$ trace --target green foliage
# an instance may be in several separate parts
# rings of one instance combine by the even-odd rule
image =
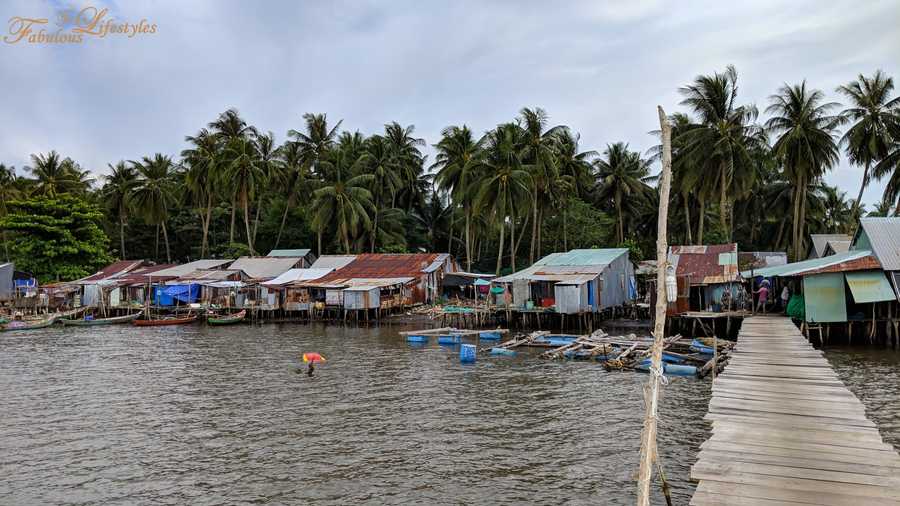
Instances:
[[[617,245],[618,248],[625,248],[629,249],[629,257],[632,262],[637,262],[645,259],[644,251],[637,241],[631,238],[630,238]]]
[[[72,280],[92,274],[113,260],[108,252],[110,240],[100,227],[104,216],[99,208],[88,203],[84,199],[71,195],[61,195],[55,198],[36,197],[7,203],[8,214],[0,220],[0,228],[7,232],[9,237],[8,244],[10,256],[19,269],[32,272],[43,282],[58,280]]]

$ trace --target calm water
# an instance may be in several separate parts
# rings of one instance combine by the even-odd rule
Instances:
[[[867,416],[876,423],[885,442],[891,444],[900,452],[900,352],[879,347],[829,347],[826,351],[826,356],[842,380],[865,405]]]
[[[410,347],[396,334],[402,327],[356,328],[293,325],[210,329],[197,325],[181,328],[135,329],[125,326],[90,329],[49,329],[0,338],[0,504],[309,504],[389,503],[394,504],[632,504],[642,416],[641,387],[648,376],[632,373],[606,373],[598,364],[545,362],[534,357],[494,358],[480,356],[477,365],[460,366],[455,349],[436,346]],[[699,446],[709,433],[703,420],[709,395],[709,382],[677,377],[664,390],[659,450],[678,504],[685,504],[693,490],[687,476]],[[329,359],[312,379],[297,373],[301,352],[318,351]]]

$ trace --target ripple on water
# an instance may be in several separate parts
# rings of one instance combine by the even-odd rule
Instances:
[[[456,347],[410,347],[397,335],[398,327],[364,328],[292,325],[242,326],[211,329],[200,326],[140,329],[124,326],[84,329],[49,329],[0,340],[0,413],[0,504],[132,503],[191,504],[275,503],[584,504],[632,504],[643,409],[640,394],[646,375],[604,372],[598,364],[545,362],[528,355],[514,358],[479,357],[477,365],[459,365]],[[698,448],[709,434],[703,418],[709,397],[709,383],[677,377],[664,389],[658,445],[677,503],[686,503],[694,487],[687,479]],[[329,358],[312,379],[298,373],[300,353],[315,350]]]

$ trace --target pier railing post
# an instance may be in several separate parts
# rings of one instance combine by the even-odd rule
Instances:
[[[662,107],[657,107],[661,129],[662,145],[662,168],[659,191],[658,231],[657,244],[657,293],[654,338],[651,356],[650,379],[645,391],[645,414],[640,455],[640,465],[638,479],[638,506],[649,506],[650,490],[653,463],[657,456],[656,438],[659,389],[663,371],[661,362],[664,337],[667,302],[666,301],[665,276],[667,265],[667,224],[669,195],[672,175],[671,126]]]

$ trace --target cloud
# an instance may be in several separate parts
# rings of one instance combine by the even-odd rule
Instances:
[[[805,79],[837,101],[834,87],[878,68],[900,79],[896,48],[900,47],[900,33],[893,26],[900,12],[897,2],[756,2],[741,4],[706,1],[685,5],[662,2],[443,2],[245,2],[233,0],[198,2],[106,2],[112,17],[133,22],[145,19],[158,25],[158,34],[131,38],[109,37],[67,47],[1,44],[0,76],[5,88],[0,115],[6,134],[0,137],[0,160],[22,167],[31,153],[55,149],[99,173],[118,159],[132,159],[159,151],[175,155],[184,147],[184,136],[194,133],[227,107],[237,107],[248,120],[284,140],[287,129],[300,127],[304,112],[326,112],[346,128],[373,134],[389,121],[416,125],[417,133],[433,144],[444,126],[465,122],[478,132],[514,117],[522,106],[542,106],[554,122],[570,125],[582,134],[583,147],[602,150],[605,144],[623,140],[642,151],[656,142],[647,132],[657,128],[655,106],[661,103],[670,113],[679,110],[677,88],[698,75],[736,65],[741,77],[741,99],[761,107],[782,83]],[[42,4],[20,1],[0,6],[0,20],[18,15],[51,17],[58,6],[80,6],[73,3]],[[827,178],[854,197],[859,186],[860,169],[843,163]],[[883,185],[875,182],[864,197],[869,204],[879,199]]]

